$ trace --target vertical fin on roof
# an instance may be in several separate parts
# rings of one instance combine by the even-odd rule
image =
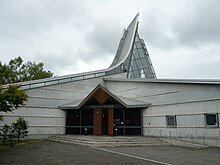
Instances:
[[[123,37],[121,39],[117,50],[116,55],[106,74],[107,75],[118,74],[126,72],[126,78],[139,78],[152,79],[156,79],[156,75],[153,68],[146,46],[143,39],[140,38],[138,34],[138,27],[139,23],[138,19],[139,17],[139,13],[138,13],[129,25],[127,29],[125,30],[124,31]]]

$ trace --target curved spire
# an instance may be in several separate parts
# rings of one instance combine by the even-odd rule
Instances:
[[[148,52],[143,39],[140,38],[138,34],[139,17],[139,13],[138,13],[129,25],[127,29],[124,30],[124,33],[121,39],[117,50],[116,55],[106,74],[109,75],[124,73],[126,72],[126,78],[141,78],[152,79],[156,79],[156,75],[153,68]]]
[[[139,12],[135,17],[130,24],[127,29],[124,30],[124,33],[119,44],[118,51],[117,49],[116,55],[112,63],[109,68],[116,67],[120,65],[129,55],[134,40],[135,34],[138,29],[138,26]]]

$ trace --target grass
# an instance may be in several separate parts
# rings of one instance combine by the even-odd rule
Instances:
[[[16,141],[16,145],[15,146],[23,145],[28,144],[30,144],[38,142],[43,141],[42,139],[38,140],[40,139],[22,139],[24,140]],[[0,149],[7,148],[11,147],[10,146],[10,141],[7,141],[4,145],[2,141],[0,141]]]

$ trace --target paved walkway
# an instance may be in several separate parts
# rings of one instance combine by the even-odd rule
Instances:
[[[220,160],[220,148],[193,149],[170,146],[158,146],[136,147],[102,148],[95,148],[83,146],[66,144],[52,142],[46,141],[42,141],[37,143],[18,146],[13,148],[1,149],[0,152],[0,165],[9,164],[27,164],[25,165],[34,164],[46,164],[50,165],[59,164],[74,164],[78,165],[83,164],[95,165],[100,164],[104,164],[133,165],[139,164],[137,165],[166,164],[219,164]]]

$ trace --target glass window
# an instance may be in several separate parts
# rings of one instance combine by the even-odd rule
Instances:
[[[113,112],[114,116],[114,125],[117,126],[123,126],[124,125],[123,114],[123,109],[117,108],[118,109],[114,109],[114,114]]]
[[[55,81],[49,81],[45,82],[45,86],[50,85],[58,84],[58,80],[53,80]]]
[[[93,126],[93,109],[82,109],[82,117],[81,118],[82,126]]]
[[[95,77],[105,76],[105,72],[101,73],[97,73],[96,72]]]
[[[134,50],[133,53],[134,59],[140,58],[137,50]]]
[[[133,72],[130,71],[129,74],[129,78],[134,78]]]
[[[137,70],[137,66],[135,61],[131,61],[131,65],[133,70]]]
[[[137,49],[136,44],[134,44],[134,49]]]
[[[218,115],[216,114],[205,114],[205,119],[207,128],[208,127],[218,127]]]
[[[32,84],[31,83],[30,88],[34,88],[43,87],[44,85],[44,83],[35,83],[37,84]]]
[[[71,82],[71,78],[67,78],[65,79],[61,79],[60,78],[59,83],[62,83]]]
[[[136,33],[135,42],[138,42],[139,40],[139,38],[137,34]]]
[[[140,42],[137,42],[136,44],[137,48],[142,48],[142,46]]]
[[[138,71],[134,71],[133,74],[134,72],[134,77],[136,78],[140,78],[140,75]]]
[[[140,59],[137,59],[136,61],[138,69],[142,69],[143,67]]]
[[[72,77],[71,80],[74,81],[83,79],[83,76],[79,76],[75,77]]]
[[[166,116],[166,119],[167,127],[176,127],[177,126],[176,121],[176,116],[174,115],[168,115],[170,116]]]
[[[125,125],[128,126],[141,126],[141,113],[140,109],[126,109],[125,114]]]
[[[147,59],[145,58],[141,58],[142,63],[144,67],[147,67],[148,66]]]
[[[143,57],[145,57],[145,54],[144,49],[138,49],[139,54],[140,58]]]
[[[94,76],[94,74],[89,74],[91,75],[84,75],[84,79],[93,78]]]
[[[148,77],[149,78],[150,77],[150,73],[149,68],[145,68],[144,71],[144,72],[147,78]]]
[[[141,78],[146,78],[143,68],[141,71]]]

